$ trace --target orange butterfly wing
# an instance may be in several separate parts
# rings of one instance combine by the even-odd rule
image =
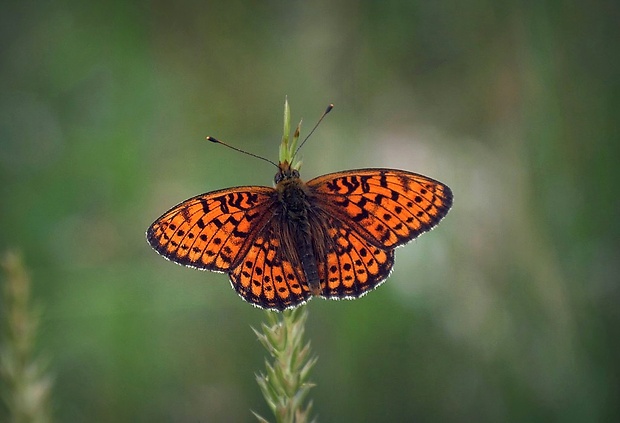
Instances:
[[[407,171],[387,169],[362,169],[329,174],[315,178],[307,183],[314,194],[315,206],[330,216],[330,235],[336,247],[319,264],[323,298],[354,298],[363,295],[383,282],[390,274],[394,261],[393,249],[408,242],[437,225],[450,209],[453,197],[449,187],[433,179]]]
[[[274,219],[255,237],[241,264],[231,271],[230,276],[233,287],[244,299],[253,304],[264,308],[281,310],[298,306],[307,301],[311,296],[304,273],[299,262],[292,263],[287,256],[282,238],[281,221]]]
[[[347,222],[334,217],[325,215],[324,219],[328,226],[329,242],[331,246],[324,257],[317,258],[319,275],[321,287],[321,297],[331,299],[358,298],[377,286],[389,276],[394,262],[394,255],[393,250],[380,248],[367,241]]]
[[[266,225],[270,217],[270,210],[274,203],[275,190],[267,187],[250,186],[221,190],[196,196],[177,205],[158,218],[147,230],[147,240],[156,251],[168,259],[182,265],[208,270],[226,272],[236,267],[238,262],[246,255],[249,248],[249,241]]]

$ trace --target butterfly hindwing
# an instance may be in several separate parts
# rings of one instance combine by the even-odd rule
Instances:
[[[370,243],[345,223],[334,217],[324,217],[328,223],[331,242],[326,255],[318,264],[319,274],[321,281],[321,297],[332,299],[355,298],[362,296],[383,282],[390,274],[394,261],[393,250],[385,250]]]
[[[230,278],[233,288],[247,301],[255,305],[265,308],[282,310],[300,305],[307,301],[311,295],[301,268],[300,263],[293,263],[287,258],[292,256],[285,252],[286,244],[283,244],[281,237],[282,232],[278,226],[281,221],[273,218],[267,226],[254,238],[241,263],[230,272]]]

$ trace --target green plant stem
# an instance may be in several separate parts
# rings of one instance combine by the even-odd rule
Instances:
[[[256,378],[267,403],[274,414],[277,423],[305,423],[310,421],[311,401],[305,405],[309,390],[315,385],[308,381],[310,371],[316,362],[316,357],[311,357],[310,342],[305,343],[304,338],[305,323],[308,315],[305,306],[285,311],[281,313],[267,312],[267,322],[261,325],[262,331],[254,330],[259,340],[267,350],[272,358],[272,362],[266,361],[266,373],[257,374]],[[261,423],[268,421],[254,413]]]

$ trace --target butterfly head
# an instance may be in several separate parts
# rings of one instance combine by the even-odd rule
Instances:
[[[293,167],[286,161],[280,163],[278,167],[279,169],[274,178],[274,181],[276,185],[286,180],[291,179],[299,179],[300,175],[299,170]]]

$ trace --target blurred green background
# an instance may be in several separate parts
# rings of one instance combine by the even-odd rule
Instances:
[[[270,185],[275,170],[265,163],[203,141],[208,134],[275,161],[281,133],[283,99],[288,94],[294,122],[304,116],[306,132],[330,101],[337,107],[303,149],[302,178],[360,167],[395,167],[422,173],[447,183],[455,193],[454,209],[437,229],[397,252],[395,271],[387,283],[359,301],[310,301],[308,334],[319,360],[314,372],[313,406],[321,422],[432,421],[542,421],[587,422],[620,420],[620,374],[619,205],[620,5],[615,1],[340,1],[179,1],[79,1],[5,1],[0,19],[0,249],[20,249],[32,276],[36,301],[44,309],[37,349],[48,358],[54,378],[53,415],[58,422],[167,422],[256,421],[249,410],[270,415],[253,377],[267,356],[249,326],[259,327],[266,313],[243,302],[232,290],[225,275],[177,267],[154,253],[144,239],[146,227],[169,207],[195,194],[236,185]]]

